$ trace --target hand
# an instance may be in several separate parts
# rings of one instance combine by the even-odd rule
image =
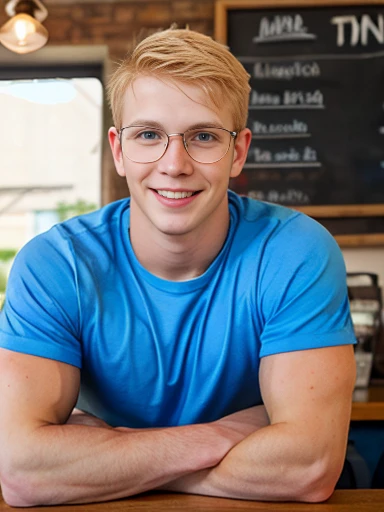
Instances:
[[[271,424],[268,415],[264,406],[255,406],[250,408],[228,415],[212,423],[222,436],[224,436],[231,444],[230,450],[244,439],[256,431]],[[211,488],[205,488],[204,480],[208,478],[212,468],[208,468],[182,477],[158,487],[157,490],[177,492],[185,492],[195,494],[219,495],[212,491]]]

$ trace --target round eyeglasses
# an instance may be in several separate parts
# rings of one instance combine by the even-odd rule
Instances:
[[[182,137],[184,147],[189,156],[197,162],[205,164],[214,163],[222,159],[227,153],[231,144],[231,140],[236,138],[238,132],[230,131],[224,128],[209,127],[205,127],[190,129],[182,133],[174,133],[168,134],[162,129],[145,126],[135,125],[122,128],[119,133],[120,142],[123,154],[127,158],[136,163],[152,163],[162,158],[168,147],[170,137],[177,136]]]

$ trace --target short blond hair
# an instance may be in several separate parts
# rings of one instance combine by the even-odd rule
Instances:
[[[239,131],[245,128],[247,121],[249,94],[250,90],[249,81],[250,76],[239,61],[231,54],[227,47],[200,33],[187,29],[170,28],[145,37],[121,63],[110,79],[107,90],[115,127],[121,130],[124,95],[127,89],[138,76],[154,76],[164,80],[194,85],[201,88],[207,95],[209,100],[217,109],[222,109],[227,104],[233,117],[235,131]]]

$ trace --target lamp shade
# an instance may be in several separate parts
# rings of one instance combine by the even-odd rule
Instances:
[[[42,24],[30,15],[21,12],[13,17],[0,28],[0,42],[7,48],[12,51],[20,54],[24,54],[35,51],[43,47],[46,43],[48,39],[48,32]]]

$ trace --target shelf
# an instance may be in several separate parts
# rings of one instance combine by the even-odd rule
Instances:
[[[384,386],[372,386],[365,389],[355,389],[354,394],[352,408],[351,421],[384,421]]]

